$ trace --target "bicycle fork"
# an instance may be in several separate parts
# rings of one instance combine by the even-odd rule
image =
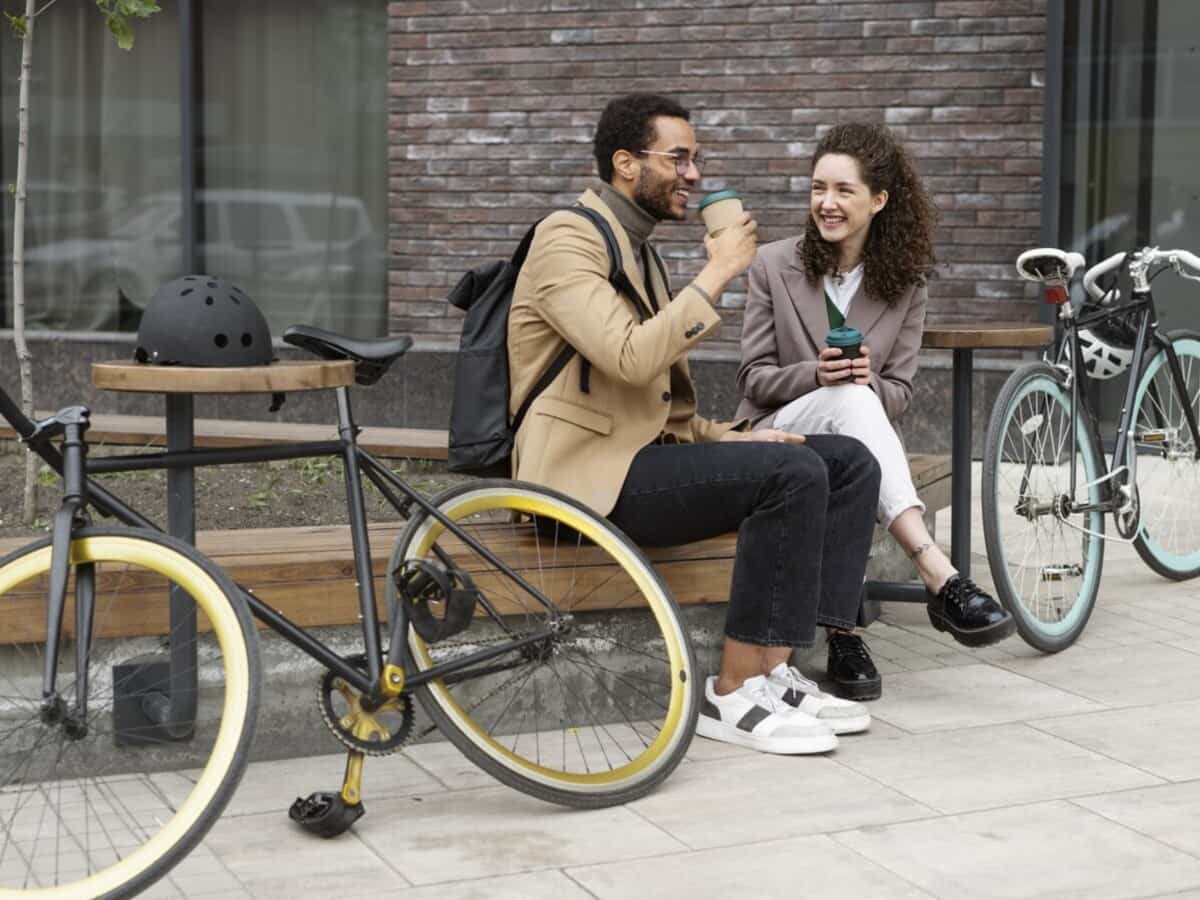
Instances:
[[[33,433],[26,440],[27,444],[63,437],[63,467],[64,497],[52,523],[51,558],[47,604],[47,628],[40,718],[47,725],[61,725],[69,738],[82,739],[87,733],[88,663],[92,644],[95,600],[95,564],[81,564],[76,570],[74,602],[76,636],[74,702],[70,711],[58,689],[57,674],[61,638],[63,633],[69,577],[72,534],[79,522],[87,501],[84,462],[86,447],[83,436],[89,426],[89,411],[84,407],[70,407],[37,424]]]

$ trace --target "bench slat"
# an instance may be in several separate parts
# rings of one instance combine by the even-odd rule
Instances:
[[[336,425],[198,418],[195,422],[194,446],[203,448],[253,446],[285,442],[320,441],[336,440]],[[370,453],[387,458],[410,458],[444,460],[447,456],[447,434],[446,430],[365,426],[358,438],[359,444]],[[165,421],[162,417],[118,414],[93,414],[87,440],[94,445],[124,445],[142,447],[165,447]],[[16,439],[15,432],[7,422],[0,421],[0,439]],[[37,418],[46,417],[49,413],[37,412]]]
[[[241,584],[251,587],[259,598],[303,627],[353,624],[360,620],[349,526],[305,526],[297,527],[199,532],[197,546]],[[736,533],[677,547],[646,549],[646,554],[681,604],[719,602],[727,600],[733,558],[736,550]],[[29,584],[23,596],[7,595],[0,607],[0,633],[14,640],[44,640],[45,584]],[[166,605],[153,585],[142,585],[128,597],[116,629],[124,636],[166,634],[168,629]],[[932,511],[949,504],[950,458],[912,453],[909,461],[920,496]],[[385,572],[393,545],[405,523],[385,522],[370,526],[370,543],[377,598],[382,608]],[[504,558],[515,567],[537,568],[537,550],[526,542],[509,538],[513,530],[499,525]],[[27,543],[27,539],[0,540],[0,558]],[[603,568],[586,573],[591,580],[605,577]]]

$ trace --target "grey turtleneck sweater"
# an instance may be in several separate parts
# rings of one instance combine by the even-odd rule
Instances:
[[[596,179],[592,186],[593,190],[615,215],[629,238],[643,281],[644,286],[649,284],[645,267],[644,246],[659,221],[605,181]]]

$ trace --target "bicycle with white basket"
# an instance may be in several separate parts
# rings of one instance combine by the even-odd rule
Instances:
[[[1016,262],[1021,277],[1045,285],[1046,302],[1059,306],[1060,337],[1041,361],[1021,366],[1006,380],[993,409],[985,441],[982,483],[983,524],[989,564],[999,598],[1013,614],[1022,638],[1047,653],[1069,647],[1083,631],[1096,602],[1106,540],[1127,541],[1156,573],[1179,581],[1200,573],[1200,331],[1160,329],[1150,283],[1167,269],[1186,279],[1200,282],[1200,258],[1188,251],[1148,248],[1115,254],[1087,270],[1082,279],[1088,299],[1077,308],[1070,303],[1068,286],[1085,261],[1082,255],[1045,247],[1025,251]],[[1088,382],[1126,374],[1128,378],[1110,462],[1105,458],[1098,418],[1088,398]],[[1126,300],[1116,286],[1116,275],[1125,268],[1133,286]],[[1105,516],[1112,513],[1116,537],[1105,534]]]

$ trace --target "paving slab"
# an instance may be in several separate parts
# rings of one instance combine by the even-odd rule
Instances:
[[[805,835],[871,824],[882,824],[933,815],[934,811],[892,789],[848,769],[827,755],[780,757],[759,755],[696,763],[681,767],[654,793],[633,803],[631,809],[692,849],[759,842],[767,832],[774,838]]]
[[[836,761],[943,813],[956,813],[1113,790],[1161,784],[1154,776],[1068,742],[1037,731],[1022,723],[960,730],[955,732],[912,735],[885,742],[861,743],[843,740]]]
[[[1186,701],[1058,718],[1040,720],[1032,724],[1038,729],[1165,779],[1180,781],[1200,778],[1200,701]]]
[[[838,833],[833,839],[937,897],[952,900],[975,898],[1002,898],[1014,900],[1073,897],[1095,900],[1118,900],[1200,887],[1200,860],[1066,801],[1057,801]]]
[[[789,897],[841,897],[877,900],[918,900],[932,896],[885,869],[866,861],[823,835],[778,841],[767,839],[755,842],[752,860],[744,847],[722,848],[623,863],[568,869],[568,874],[599,900],[722,900],[740,897],[782,898]]]
[[[1200,780],[1183,784],[1147,788],[1075,799],[1075,803],[1142,834],[1156,839],[1163,843],[1200,857]]]
[[[450,880],[466,880],[537,870],[658,855],[687,849],[682,843],[628,808],[618,807],[586,811],[564,808],[532,799],[506,787],[441,794],[418,804],[406,798],[380,798],[372,803],[370,814],[354,827],[357,839],[386,859],[413,884],[430,884]]]
[[[1100,703],[997,667],[1002,664],[977,664],[898,674],[886,679],[882,698],[871,705],[872,716],[909,732],[925,732],[1019,721],[1038,716],[1052,716],[1070,712],[1094,711],[1104,708]]]
[[[1045,685],[1073,693],[1109,707],[1129,707],[1183,700],[1200,699],[1200,655],[1155,641],[1092,651],[1073,648],[1067,652],[1026,659],[997,662],[999,666]]]

